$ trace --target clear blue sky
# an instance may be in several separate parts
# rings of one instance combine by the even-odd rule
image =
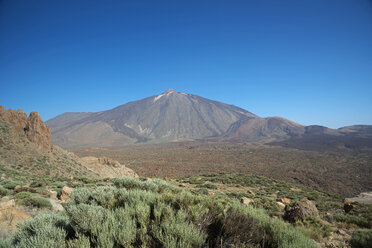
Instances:
[[[27,112],[35,110],[46,120],[64,112],[102,111],[128,102],[161,93],[169,88],[242,107],[260,116],[281,116],[305,125],[318,124],[335,128],[355,124],[372,124],[372,0],[353,0],[233,1],[206,0],[134,1],[116,1],[0,0],[0,104],[6,108],[23,109]]]

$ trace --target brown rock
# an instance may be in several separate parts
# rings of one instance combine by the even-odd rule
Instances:
[[[3,209],[7,208],[11,208],[15,206],[15,202],[12,198],[12,200],[4,201],[0,202],[0,208],[4,208]]]
[[[61,191],[61,193],[60,200],[64,202],[68,201],[70,199],[72,192],[73,189],[69,187],[65,186],[64,186]]]
[[[344,209],[345,213],[349,213],[354,207],[350,201],[351,200],[345,199],[344,202]]]
[[[28,140],[33,143],[39,148],[49,153],[52,149],[52,144],[51,135],[49,127],[45,125],[40,116],[37,112],[31,112],[29,116],[22,110],[17,110],[17,111],[9,109],[7,110],[2,106],[0,106],[0,119],[9,123],[14,127],[15,131],[21,134],[25,134]]]
[[[286,205],[285,204],[281,202],[277,202],[278,206],[283,209],[284,209]]]
[[[242,197],[241,199],[241,203],[245,204],[243,205],[248,205],[253,202],[253,200],[249,198],[245,197]]]
[[[52,190],[49,190],[50,198],[56,200],[57,198],[57,192]]]
[[[209,197],[210,196],[214,196],[215,194],[215,192],[208,192]]]
[[[287,205],[290,204],[291,200],[288,198],[279,198],[275,201],[283,203]]]
[[[24,130],[29,141],[32,142],[45,151],[51,151],[52,146],[52,142],[51,133],[49,127],[45,125],[39,114],[36,112],[31,112],[28,118],[28,121],[26,126]]]
[[[284,219],[285,219],[291,222],[295,222],[298,220],[302,220],[308,216],[312,216],[319,217],[319,213],[314,203],[305,198],[297,202],[292,206],[286,205],[285,210]]]
[[[14,187],[14,192],[16,193],[21,192],[22,187],[19,185],[18,185]]]

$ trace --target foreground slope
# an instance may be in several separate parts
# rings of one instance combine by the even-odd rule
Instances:
[[[171,248],[194,248],[211,247],[215,248],[232,247],[270,247],[305,248],[316,247],[315,242],[307,237],[294,227],[287,225],[279,219],[272,219],[261,209],[256,209],[225,197],[211,197],[199,195],[157,179],[149,181],[127,178],[115,179],[113,186],[97,187],[93,189],[83,188],[75,189],[69,202],[65,206],[65,214],[42,214],[26,222],[14,236],[0,242],[0,247],[95,247],[103,248],[114,247],[148,247]]]
[[[46,123],[52,128],[53,141],[60,146],[71,149],[82,148],[96,146],[117,146],[142,142],[160,142],[180,140],[198,139],[213,136],[220,136],[229,128],[232,123],[244,118],[255,118],[257,116],[247,111],[237,107],[193,95],[172,90],[168,90],[160,95],[150,97],[137,101],[127,103],[110,110],[94,113],[66,113],[50,120]]]

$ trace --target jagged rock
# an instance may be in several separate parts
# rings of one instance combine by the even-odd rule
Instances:
[[[314,203],[305,198],[297,202],[292,206],[286,205],[285,210],[284,219],[285,219],[291,222],[295,222],[298,220],[302,220],[308,216],[312,216],[319,217],[319,213]]]
[[[18,133],[24,133],[29,141],[35,144],[36,146],[44,151],[49,152],[52,150],[52,142],[51,133],[49,127],[45,125],[39,114],[36,112],[31,112],[29,116],[22,110],[13,110],[9,109],[7,110],[2,106],[0,106],[0,119],[7,122],[11,124]]]
[[[245,204],[243,205],[248,205],[253,202],[253,200],[249,198],[245,197],[242,197],[241,199],[241,203]]]
[[[60,201],[61,200],[63,202],[65,202],[69,200],[71,196],[72,192],[73,189],[69,187],[65,186],[64,186],[61,191]]]
[[[28,118],[28,121],[25,130],[26,135],[29,141],[39,145],[37,146],[45,151],[50,151],[52,147],[52,140],[51,133],[49,127],[45,125],[39,114],[36,112],[31,112]]]

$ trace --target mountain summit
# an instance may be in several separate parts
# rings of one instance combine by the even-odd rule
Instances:
[[[168,141],[196,139],[219,136],[226,132],[231,124],[239,120],[250,118],[256,118],[257,116],[243,109],[234,106],[211,100],[198,96],[175,91],[174,89],[169,89],[161,94],[153,96],[136,101],[130,102],[107,111],[92,113],[65,113],[50,120],[46,123],[51,127],[53,139],[53,142],[63,147],[70,149],[77,149],[94,146],[117,146],[137,143],[142,142],[164,142]]]

